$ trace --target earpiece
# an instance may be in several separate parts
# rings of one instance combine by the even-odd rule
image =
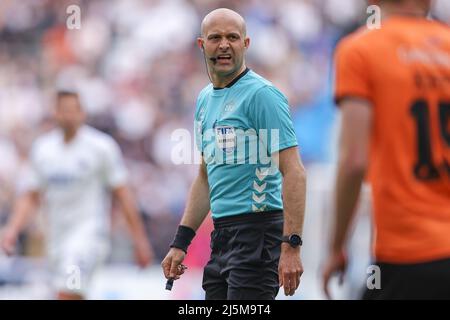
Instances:
[[[211,76],[208,69],[207,60],[204,48],[204,44],[202,42],[201,47],[201,48],[203,55],[205,63],[206,70],[208,77],[211,82],[212,84],[213,82],[211,78]],[[217,60],[216,58],[208,58],[215,64]]]
[[[210,60],[215,64],[217,62],[217,58],[213,57],[209,57],[208,59]],[[206,60],[206,56],[204,50],[204,46],[202,42],[201,49]]]

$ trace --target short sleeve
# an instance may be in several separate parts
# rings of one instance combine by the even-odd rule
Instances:
[[[195,142],[197,149],[200,153],[203,153],[202,134],[203,136],[203,123],[205,110],[204,103],[204,95],[206,88],[200,92],[200,93],[197,99],[196,104],[196,109],[194,119],[194,132]]]
[[[112,139],[109,139],[106,145],[105,160],[104,164],[105,166],[104,170],[105,176],[105,182],[108,187],[113,188],[120,186],[126,183],[127,179],[127,172],[122,155],[119,145]]]
[[[265,86],[256,92],[250,111],[253,114],[250,114],[251,119],[253,119],[255,128],[260,138],[267,134],[267,150],[269,154],[280,151],[284,149],[298,145],[290,114],[288,102],[286,98],[279,90],[272,86]]]
[[[367,58],[368,58],[363,49],[353,37],[343,40],[337,47],[334,60],[335,62],[335,81],[334,98],[337,105],[344,97],[360,97],[368,100],[372,100],[371,92],[372,92],[369,79],[370,79],[370,71],[368,65]]]
[[[194,122],[194,129],[195,143],[196,147],[199,152],[203,152],[202,141],[202,121],[200,121],[195,119]]]
[[[29,157],[29,161],[27,165],[22,169],[19,175],[20,178],[17,184],[17,188],[19,193],[31,191],[42,191],[45,187],[45,181],[39,168],[39,160],[38,162],[39,154],[39,145],[36,143],[34,143],[31,149]]]

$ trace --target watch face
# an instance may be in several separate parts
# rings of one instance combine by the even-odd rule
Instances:
[[[291,235],[289,241],[291,245],[291,246],[296,247],[302,244],[302,241],[300,236],[293,234],[295,235]]]

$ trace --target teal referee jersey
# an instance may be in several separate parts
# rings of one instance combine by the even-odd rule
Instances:
[[[271,155],[276,152],[297,145],[297,141],[289,111],[288,102],[284,95],[268,81],[249,69],[247,69],[226,87],[221,89],[213,88],[212,83],[201,91],[198,98],[195,115],[195,126],[196,144],[201,153],[206,164],[208,179],[212,215],[214,219],[246,213],[250,214],[283,209],[282,198],[282,176],[277,167],[276,162]]]

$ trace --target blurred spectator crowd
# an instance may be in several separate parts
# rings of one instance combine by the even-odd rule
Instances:
[[[52,127],[52,111],[55,90],[60,89],[71,89],[79,92],[88,115],[88,123],[112,135],[120,143],[130,174],[130,182],[140,206],[158,259],[163,257],[182,213],[190,184],[197,170],[195,165],[175,165],[170,161],[172,145],[171,134],[176,128],[184,128],[192,132],[193,114],[197,94],[209,81],[205,71],[205,63],[194,41],[199,34],[201,18],[211,10],[220,7],[228,7],[241,13],[246,20],[251,43],[247,58],[248,66],[274,83],[288,97],[303,159],[307,163],[333,161],[329,146],[335,139],[333,130],[335,114],[330,96],[332,84],[331,59],[335,43],[344,34],[353,29],[366,18],[366,3],[360,0],[248,0],[242,1],[186,0],[120,0],[62,1],[42,0],[24,1],[2,0],[0,4],[0,225],[4,224],[10,212],[31,143],[38,135]],[[114,212],[113,227],[117,260],[126,259],[126,232],[118,216]],[[67,6],[77,4],[81,10],[81,29],[69,30],[66,26]],[[199,236],[202,242],[196,245],[199,266],[208,254],[208,232]],[[450,21],[450,1],[439,1],[441,19]],[[30,245],[22,252],[32,255]]]

